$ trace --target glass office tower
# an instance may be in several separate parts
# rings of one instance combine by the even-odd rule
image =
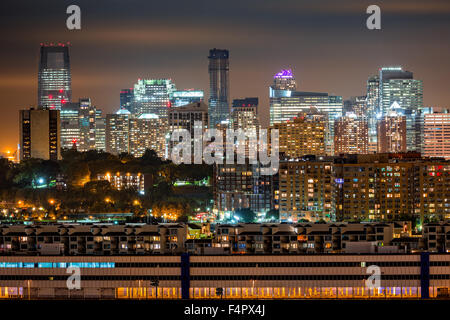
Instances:
[[[404,113],[406,118],[406,135],[407,151],[420,151],[420,133],[416,128],[417,117],[419,117],[420,110],[423,108],[423,84],[422,80],[413,79],[413,72],[405,71],[400,67],[386,67],[380,69],[379,76],[380,81],[379,86],[379,108],[383,116],[390,110],[392,105],[395,103],[404,109]]]
[[[229,50],[213,49],[209,50],[209,57],[208,55],[209,62],[210,90],[210,94],[208,102],[209,106],[209,123],[211,128],[215,128],[220,123],[229,120],[230,113],[229,106]]]
[[[171,107],[171,101],[173,93],[176,89],[174,84],[171,79],[139,79],[137,83],[134,86],[134,106],[130,112],[137,114],[155,114],[163,118],[167,118],[168,114],[168,108]]]
[[[332,96],[327,93],[309,92],[296,91],[296,85],[294,76],[291,70],[283,70],[274,76],[274,84],[269,87],[270,111],[270,125],[287,121],[295,117],[300,113],[308,112],[312,107],[316,108],[319,112],[325,112],[328,116],[328,126],[326,136],[326,150],[327,154],[334,155],[334,120],[342,115],[343,103],[342,96]]]
[[[61,106],[71,101],[72,92],[71,89],[71,77],[69,55],[69,47],[65,44],[41,44],[40,53],[40,58],[38,76],[38,107],[61,110]]]

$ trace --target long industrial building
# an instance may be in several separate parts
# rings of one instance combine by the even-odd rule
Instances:
[[[371,299],[434,298],[444,296],[450,286],[450,254],[431,254],[426,252],[421,254],[397,255],[336,255],[332,254],[312,255],[191,256],[187,254],[171,256],[5,256],[0,258],[0,298],[27,299],[46,298],[85,299],[257,299]],[[80,267],[80,289],[68,289],[67,283],[71,275],[67,267]],[[372,273],[373,264],[381,269],[381,280],[378,287],[369,287],[366,282]]]

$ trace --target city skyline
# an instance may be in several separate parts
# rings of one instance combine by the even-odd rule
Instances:
[[[230,53],[230,99],[248,96],[259,97],[261,123],[267,127],[269,111],[268,89],[274,74],[282,69],[291,68],[296,76],[299,91],[327,92],[345,97],[364,95],[368,76],[376,75],[379,67],[401,65],[424,82],[424,105],[442,108],[448,107],[444,76],[449,69],[448,62],[438,60],[447,54],[450,48],[430,32],[438,25],[442,26],[441,37],[450,32],[446,20],[450,11],[450,6],[442,1],[435,1],[425,8],[414,1],[406,8],[398,8],[399,2],[381,3],[383,24],[380,32],[365,29],[366,4],[348,1],[340,7],[325,1],[323,6],[285,1],[279,7],[267,1],[257,5],[253,2],[231,3],[221,10],[214,5],[202,2],[197,17],[202,17],[201,22],[191,17],[196,11],[197,0],[190,6],[180,3],[178,8],[187,9],[182,13],[170,11],[166,4],[159,4],[150,11],[145,3],[140,11],[127,6],[129,20],[122,18],[119,31],[113,22],[121,8],[121,4],[112,0],[107,8],[94,7],[86,2],[80,1],[83,17],[82,30],[70,31],[65,28],[65,2],[51,7],[47,1],[39,4],[39,9],[50,7],[45,13],[46,21],[41,23],[31,14],[34,4],[22,0],[15,4],[8,3],[6,11],[20,13],[20,19],[11,19],[14,15],[2,16],[2,21],[9,26],[2,31],[9,30],[6,38],[10,49],[2,53],[0,91],[5,116],[1,132],[0,145],[1,149],[15,149],[18,141],[17,128],[17,111],[36,104],[39,44],[43,42],[71,42],[72,100],[88,97],[107,114],[119,109],[119,90],[132,86],[138,78],[172,78],[179,88],[196,88],[205,91],[205,98],[209,96],[207,51],[214,47],[228,49]],[[237,29],[244,27],[250,37],[235,36]],[[39,22],[36,32],[30,33],[26,29]],[[283,30],[283,25],[293,23],[293,30]],[[226,21],[225,15],[234,12],[232,21]],[[181,50],[184,58],[174,59]],[[438,48],[424,52],[423,47]],[[208,23],[214,20],[215,24],[210,29]],[[164,13],[161,18],[157,18],[157,13]],[[153,19],[145,19],[148,13]],[[346,82],[341,80],[344,74]],[[303,32],[306,26],[308,33]]]

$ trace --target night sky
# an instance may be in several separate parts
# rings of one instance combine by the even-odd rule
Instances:
[[[163,1],[147,0],[72,1],[54,0],[2,0],[0,6],[0,105],[2,112],[0,127],[0,151],[15,147],[18,141],[18,110],[36,105],[39,44],[43,42],[70,42],[73,100],[83,97],[90,97],[95,105],[108,113],[118,110],[120,89],[132,87],[138,78],[168,77],[173,79],[178,89],[191,88],[205,89],[206,98],[208,94],[208,50],[215,47],[230,50],[230,77],[231,99],[255,95],[260,98],[260,112],[263,124],[268,124],[268,89],[273,75],[282,68],[292,68],[300,90],[325,92],[345,96],[364,95],[368,75],[376,74],[380,66],[401,65],[407,70],[414,72],[415,78],[424,80],[424,102],[426,106],[449,107],[450,40],[450,1],[446,0],[239,0],[167,0]],[[80,5],[82,12],[82,28],[79,32],[66,30],[66,7],[71,4]],[[371,4],[378,4],[382,10],[382,31],[371,31],[366,28],[366,7]]]

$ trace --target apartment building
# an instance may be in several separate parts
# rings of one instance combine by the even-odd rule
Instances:
[[[418,221],[444,221],[450,219],[450,162],[442,159],[425,159],[414,153],[403,153],[399,154],[383,154],[349,155],[341,157],[323,157],[311,156],[295,159],[284,159],[280,160],[279,181],[280,220],[296,222],[305,219],[312,221],[391,221],[416,219]]]
[[[279,174],[279,209],[281,221],[288,221],[297,222],[303,219],[310,221],[327,220],[335,220],[335,215],[333,191],[333,159],[328,157],[306,157],[302,159],[287,159],[280,161]]]

